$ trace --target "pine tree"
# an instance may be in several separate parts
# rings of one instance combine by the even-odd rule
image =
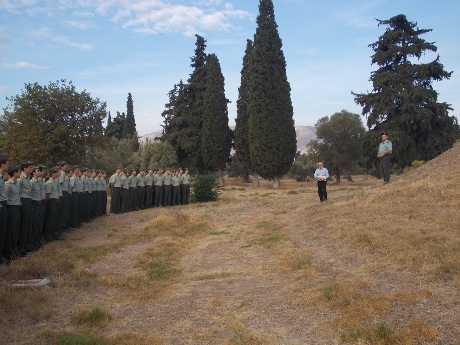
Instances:
[[[232,136],[231,131],[228,125],[228,113],[227,106],[228,100],[225,96],[224,76],[222,74],[219,60],[215,54],[210,54],[207,58],[207,83],[203,106],[203,125],[201,135],[201,149],[205,165],[213,171],[217,171],[219,180],[219,185],[223,187],[223,172],[226,164],[229,158],[232,142]]]
[[[273,179],[273,187],[278,188],[280,177],[289,171],[296,153],[296,136],[293,117],[293,109],[290,94],[290,87],[286,73],[286,63],[275,19],[273,4],[272,0],[260,0],[256,33],[254,37],[254,46],[251,54],[249,67],[250,79],[249,96],[250,94],[249,109],[250,116],[249,123],[250,155],[253,169],[262,177],[266,179]]]
[[[243,60],[243,66],[241,72],[241,83],[239,89],[238,88],[239,94],[237,102],[237,113],[235,131],[235,149],[238,160],[245,170],[245,181],[249,182],[249,176],[252,166],[250,156],[249,133],[248,125],[249,117],[249,61],[253,46],[253,42],[247,39],[247,43],[245,53]]]
[[[381,131],[388,132],[393,143],[393,159],[400,168],[407,166],[414,160],[430,160],[451,147],[458,136],[458,125],[455,117],[449,116],[450,104],[437,102],[438,94],[432,87],[432,82],[450,78],[452,72],[447,72],[439,61],[439,55],[432,61],[428,63],[416,63],[428,52],[436,52],[437,48],[433,43],[424,41],[420,36],[433,30],[430,29],[418,29],[416,23],[409,22],[405,15],[401,14],[386,20],[377,20],[379,25],[387,26],[385,33],[374,43],[369,45],[375,53],[372,57],[372,63],[380,67],[373,72],[370,79],[373,84],[373,92],[366,94],[354,94],[355,102],[363,107],[362,115],[367,117],[367,125],[370,130],[365,141],[365,150],[370,161],[374,161]]]

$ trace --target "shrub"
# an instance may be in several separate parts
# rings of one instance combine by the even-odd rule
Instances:
[[[217,200],[220,193],[215,174],[208,174],[206,175],[198,175],[196,178],[192,188],[191,200],[194,202],[206,202],[213,201]]]

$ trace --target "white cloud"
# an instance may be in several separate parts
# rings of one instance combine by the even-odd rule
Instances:
[[[89,21],[73,20],[69,20],[61,22],[64,24],[64,25],[69,27],[74,28],[86,30],[87,29],[94,28],[95,26],[95,24],[94,23]]]
[[[5,67],[15,69],[46,69],[49,67],[43,66],[39,66],[25,61],[21,61],[11,64],[6,64]]]
[[[31,34],[34,37],[40,39],[48,39],[54,42],[60,43],[63,44],[83,50],[89,50],[93,48],[93,45],[85,43],[80,43],[72,41],[72,40],[65,36],[61,35],[56,35],[51,29],[46,27],[43,27],[33,31]]]

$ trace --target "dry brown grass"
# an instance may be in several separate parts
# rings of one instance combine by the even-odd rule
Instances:
[[[229,344],[386,344],[457,344],[460,337],[460,304],[458,298],[460,283],[460,193],[459,182],[460,146],[456,146],[436,159],[403,175],[393,177],[389,186],[372,178],[354,177],[354,181],[329,186],[330,201],[319,204],[315,184],[283,180],[280,189],[272,190],[270,181],[262,181],[258,190],[241,181],[228,179],[220,199],[215,203],[163,209],[153,209],[101,218],[30,255],[0,268],[0,344]],[[29,279],[49,277],[53,282],[48,288],[20,289],[11,287],[7,282],[14,279]]]

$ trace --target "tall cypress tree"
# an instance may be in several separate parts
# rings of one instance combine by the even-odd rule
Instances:
[[[253,41],[248,39],[245,52],[243,59],[243,66],[241,72],[241,82],[238,90],[239,92],[237,103],[237,113],[235,131],[235,139],[234,137],[236,155],[238,159],[245,171],[245,181],[249,182],[249,174],[252,167],[250,155],[249,134],[248,122],[250,114],[249,111],[249,63],[250,57],[253,47]]]
[[[203,106],[203,125],[201,135],[201,147],[204,164],[213,171],[217,171],[219,179],[219,185],[223,186],[224,182],[223,177],[223,173],[226,163],[229,158],[232,142],[232,136],[231,131],[228,125],[228,111],[227,106],[228,100],[225,96],[225,87],[224,78],[218,58],[214,53],[207,56],[207,83]]]
[[[191,67],[194,69],[189,78],[187,87],[185,88],[183,97],[187,103],[187,107],[180,110],[185,112],[186,119],[185,120],[187,126],[182,130],[183,145],[181,145],[187,155],[187,160],[191,166],[195,168],[199,173],[207,173],[207,168],[204,163],[201,151],[201,133],[203,122],[202,116],[203,112],[203,105],[206,89],[206,79],[207,75],[206,64],[206,55],[205,51],[206,45],[206,40],[199,35],[196,35],[195,54],[191,59]]]
[[[272,0],[260,0],[259,7],[259,12],[253,50],[251,54],[249,67],[250,79],[249,96],[250,94],[249,109],[250,114],[249,123],[250,155],[253,169],[262,177],[266,179],[273,179],[273,187],[277,189],[281,177],[288,172],[293,162],[296,152],[296,136],[293,117],[293,110],[290,92],[290,87],[286,73],[286,63],[275,19],[273,4]]]
[[[375,53],[372,57],[372,63],[380,67],[373,72],[370,79],[373,84],[373,92],[365,94],[352,93],[355,97],[355,102],[363,107],[362,115],[367,117],[367,125],[370,130],[365,140],[365,148],[370,162],[376,160],[376,146],[379,141],[379,135],[381,131],[389,132],[393,145],[393,159],[400,168],[410,165],[413,160],[430,160],[451,147],[458,136],[459,127],[456,118],[447,114],[451,109],[449,104],[437,102],[438,94],[432,87],[432,82],[450,78],[452,72],[447,72],[439,61],[439,55],[433,61],[426,63],[415,63],[427,52],[436,52],[437,48],[433,43],[424,41],[420,36],[431,31],[426,29],[418,29],[416,23],[409,22],[405,15],[401,14],[386,20],[377,20],[379,26],[383,25],[388,27],[382,36],[374,43],[369,45]]]
[[[126,138],[135,138],[137,139],[138,135],[136,130],[136,126],[134,114],[134,110],[133,101],[131,93],[128,93],[127,104],[127,110],[125,124],[123,130],[123,137]],[[135,148],[137,149],[139,148],[139,144],[137,140],[136,140]]]

